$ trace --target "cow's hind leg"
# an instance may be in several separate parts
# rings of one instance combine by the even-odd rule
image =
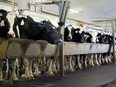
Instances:
[[[17,78],[16,71],[16,59],[12,59],[8,60],[10,61],[12,68],[12,77],[13,83],[19,83],[18,76]]]

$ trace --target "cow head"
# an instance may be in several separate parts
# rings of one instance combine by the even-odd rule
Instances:
[[[0,20],[1,20],[5,19],[8,13],[6,10],[0,9]]]
[[[52,44],[59,44],[57,43],[61,40],[60,39],[57,29],[53,29],[52,26],[47,26],[43,25],[44,27],[44,29],[42,31],[42,39],[47,41],[48,42]]]
[[[0,26],[5,26],[4,21],[4,20],[6,17],[8,12],[6,10],[0,9]]]
[[[72,35],[74,28],[70,25],[69,25],[65,28],[64,35],[64,40],[67,41],[71,41],[72,39]]]

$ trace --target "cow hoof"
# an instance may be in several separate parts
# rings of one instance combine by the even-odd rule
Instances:
[[[32,76],[30,80],[34,80],[36,78],[33,77]]]
[[[27,81],[30,81],[36,79],[33,77],[29,78],[27,78]]]
[[[54,73],[50,72],[45,73],[49,76],[54,76]]]
[[[4,81],[0,81],[0,85],[3,85],[4,83]]]
[[[19,84],[21,82],[19,80],[15,80],[14,79],[13,84]]]
[[[27,81],[30,81],[30,78],[28,77],[24,79]]]

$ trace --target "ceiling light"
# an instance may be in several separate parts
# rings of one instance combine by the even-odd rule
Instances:
[[[73,13],[79,13],[79,11],[74,9],[68,9]]]

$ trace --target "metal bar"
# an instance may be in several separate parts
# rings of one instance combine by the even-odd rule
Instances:
[[[115,25],[115,21],[111,21],[112,25],[112,32],[113,38],[112,36],[113,40],[113,62],[115,65],[115,29],[116,27],[114,27]]]
[[[46,5],[57,4],[61,2],[62,1],[51,1],[53,2],[49,1],[51,2],[32,2],[34,3],[30,2],[27,4],[32,5],[37,5],[35,6],[39,5],[43,5],[42,4]]]
[[[69,8],[70,2],[68,1],[62,1],[62,2],[58,4],[59,8],[59,24],[60,28],[59,26],[60,32],[62,29],[62,35],[61,33],[62,37],[62,44],[60,48],[60,70],[62,78],[64,75],[64,34],[65,22],[67,14]]]
[[[13,0],[12,5],[12,11],[16,10],[15,9],[15,0]]]

